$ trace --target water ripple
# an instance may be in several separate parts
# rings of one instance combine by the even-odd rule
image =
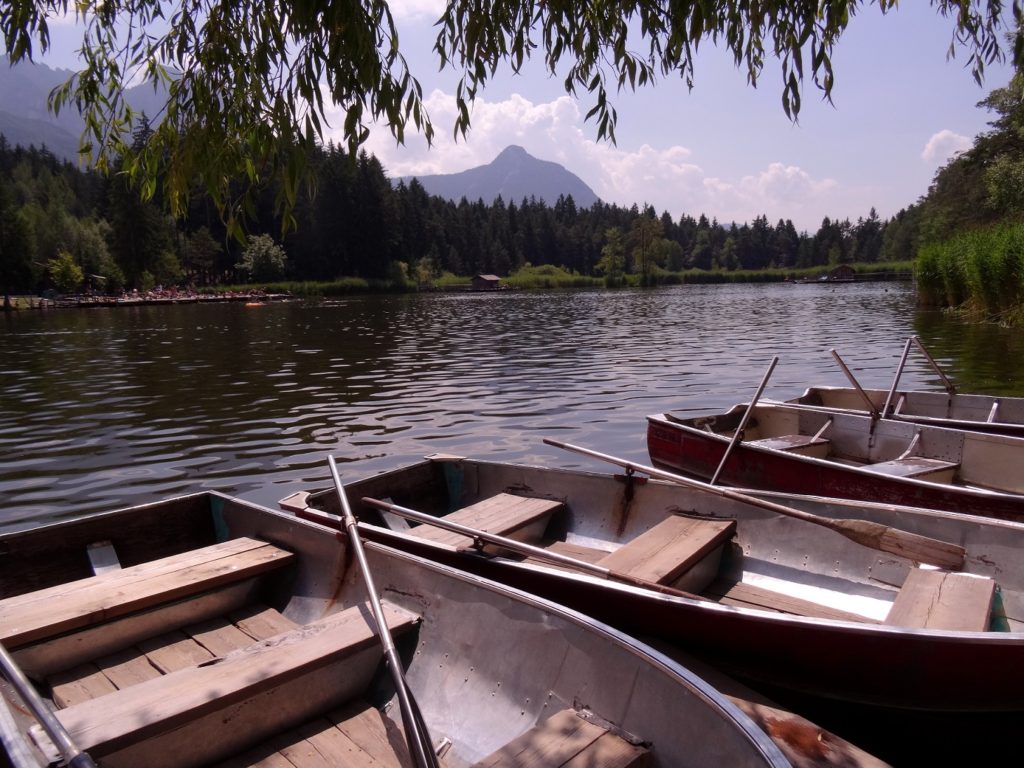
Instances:
[[[258,314],[230,304],[17,314],[6,319],[0,342],[0,488],[4,501],[0,527],[16,527],[212,487],[269,504],[295,490],[328,482],[324,457],[329,451],[354,475],[382,470],[436,451],[567,466],[592,465],[542,444],[542,436],[555,436],[638,461],[646,461],[644,416],[668,409],[723,408],[750,397],[774,353],[782,359],[764,396],[784,399],[811,384],[845,384],[828,351],[836,347],[864,386],[888,387],[907,335],[918,332],[954,377],[973,390],[1020,394],[1024,340],[999,328],[957,325],[936,313],[916,313],[909,285],[859,284],[849,286],[688,286],[650,291],[596,291],[373,297],[265,306]],[[935,387],[938,378],[921,359],[910,358],[903,382]]]

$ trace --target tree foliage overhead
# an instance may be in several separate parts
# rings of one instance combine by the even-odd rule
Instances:
[[[103,167],[119,166],[151,198],[159,195],[175,214],[185,211],[196,180],[236,230],[239,213],[252,213],[259,182],[274,179],[278,210],[293,211],[313,147],[326,136],[328,107],[335,104],[344,114],[343,133],[351,154],[366,139],[371,122],[384,121],[400,142],[410,124],[430,139],[434,129],[422,101],[422,90],[401,54],[396,27],[386,0],[103,0],[3,0],[0,4],[0,32],[12,62],[33,58],[50,47],[49,22],[72,11],[81,22],[83,70],[54,94],[54,107],[77,106],[87,121],[81,149]],[[435,48],[442,65],[459,69],[457,134],[469,130],[472,101],[502,65],[518,72],[537,50],[571,94],[589,93],[599,138],[614,138],[617,115],[609,97],[610,91],[647,86],[659,77],[678,75],[692,85],[695,58],[702,43],[724,46],[755,86],[769,57],[782,63],[782,108],[793,118],[799,113],[805,76],[828,97],[835,83],[830,54],[853,17],[872,0],[594,0],[583,5],[572,0],[449,0],[441,18]],[[1002,54],[1001,35],[1008,0],[930,0],[937,12],[953,21],[951,51],[962,45],[977,77]],[[145,82],[168,95],[162,113],[149,116],[156,126],[142,145],[132,139],[137,117],[125,99],[126,88]],[[897,0],[874,0],[883,13],[894,9]],[[1009,2],[1019,19],[1022,0]]]

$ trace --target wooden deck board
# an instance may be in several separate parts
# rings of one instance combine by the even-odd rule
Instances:
[[[231,654],[217,663],[182,670],[57,712],[58,717],[82,749],[95,750],[97,757],[138,745],[154,735],[189,731],[188,725],[193,719],[215,717],[222,708],[236,710],[241,701],[259,701],[259,717],[273,708],[265,697],[279,682],[298,680],[297,675],[315,675],[317,670],[332,661],[374,648],[376,637],[367,613],[359,609],[350,609],[322,620]],[[406,611],[384,604],[389,625],[396,632],[411,627],[417,618]],[[183,744],[182,748],[202,750],[206,744]]]
[[[986,631],[989,627],[996,584],[992,579],[963,574],[915,568],[911,570],[886,619],[886,624],[904,627],[969,631]]]
[[[572,710],[562,710],[497,750],[476,764],[474,768],[534,768],[539,765],[548,768],[595,766],[603,768],[627,768],[642,765],[648,754],[643,748],[633,746],[599,726],[582,719]]]
[[[184,632],[180,631],[174,631],[139,643],[139,647],[146,655],[150,662],[165,674],[181,669],[196,666],[214,658],[213,654]]]
[[[56,706],[61,708],[70,706],[102,696],[117,691],[116,687],[96,665],[91,663],[78,666],[52,676],[48,680],[52,690],[52,698]]]
[[[327,768],[414,768],[408,757],[405,744],[398,729],[377,710],[363,701],[357,701],[348,707],[331,713],[327,717],[316,718],[296,728],[276,736],[239,756],[218,764],[215,768],[310,768],[316,766]]]
[[[855,621],[863,623],[880,623],[875,620],[861,615],[795,597],[749,584],[715,581],[703,592],[703,596],[716,600],[722,604],[780,612],[809,617],[845,621]]]
[[[269,544],[249,539],[236,539],[163,559],[14,597],[0,601],[0,639],[9,649],[140,611],[157,604],[171,602],[230,583],[241,581],[283,565],[291,559],[291,554]]]
[[[511,537],[518,531],[545,519],[562,506],[562,502],[549,500],[517,496],[506,493],[501,493],[446,515],[443,519],[468,526],[489,533]],[[410,530],[412,536],[460,548],[472,546],[472,538],[426,524],[422,524]]]
[[[667,584],[674,581],[685,571],[696,564],[724,541],[731,536],[736,526],[735,521],[707,520],[671,515],[639,536],[596,562],[615,572],[661,584]]]

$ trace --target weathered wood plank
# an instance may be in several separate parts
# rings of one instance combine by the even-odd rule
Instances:
[[[275,609],[262,606],[251,606],[237,611],[231,612],[228,617],[238,628],[256,640],[262,640],[284,632],[296,629],[299,625],[284,616]]]
[[[174,601],[226,584],[236,582],[281,566],[291,559],[291,554],[269,544],[248,539],[237,539],[221,544],[46,589],[30,595],[17,596],[0,601],[0,640],[12,649],[22,645],[140,611],[156,604]]]
[[[161,676],[161,671],[150,663],[145,654],[139,648],[128,648],[96,661],[96,665],[118,689],[123,689]]]
[[[713,583],[703,592],[703,596],[714,599],[723,604],[774,611],[809,617],[845,621],[854,621],[864,623],[881,623],[873,619],[857,614],[752,585],[743,583],[734,583],[718,581]]]
[[[469,526],[488,533],[512,537],[518,531],[544,520],[562,506],[561,502],[544,499],[522,497],[500,492],[494,496],[444,516],[445,520]],[[425,524],[410,529],[410,535],[459,548],[472,547],[472,538]]]
[[[51,685],[53,701],[57,707],[62,708],[71,706],[117,691],[116,687],[96,665],[91,663],[77,666],[51,676],[48,681]]]
[[[672,515],[615,551],[599,560],[598,564],[607,567],[615,572],[661,584],[667,584],[674,581],[685,571],[696,564],[734,533],[736,521],[708,520]]]
[[[327,717],[347,739],[353,750],[353,763],[343,763],[347,765],[364,765],[385,768],[414,768],[403,735],[397,725],[383,715],[376,709],[359,702],[351,706],[331,713]],[[363,758],[355,759],[356,755],[365,756],[367,763],[359,762]]]
[[[531,768],[542,765],[548,768],[598,766],[605,768],[624,768],[641,765],[646,749],[633,747],[619,737],[609,733],[606,729],[582,719],[572,710],[562,710],[497,750],[476,764],[474,768]],[[621,742],[630,748],[625,748],[614,742]]]
[[[176,631],[140,642],[139,647],[146,655],[150,662],[164,674],[196,666],[214,658],[213,654],[185,633],[181,631]]]
[[[993,579],[965,574],[914,568],[909,574],[885,620],[886,624],[906,627],[968,631],[984,631],[988,629],[996,584]]]
[[[253,638],[238,628],[228,619],[224,617],[219,617],[186,627],[183,630],[186,634],[216,657],[223,656],[253,644]]]

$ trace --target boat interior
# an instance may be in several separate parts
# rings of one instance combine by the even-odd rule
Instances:
[[[63,524],[53,534],[39,528],[0,540],[0,639],[76,744],[102,766],[411,766],[395,693],[357,569],[336,536],[316,526],[212,493]],[[635,655],[609,659],[589,646],[589,636],[546,622],[545,648],[556,658],[525,661],[537,622],[465,578],[417,570],[415,558],[382,554],[368,545],[386,618],[411,684],[418,691],[442,766],[519,766],[523,754],[544,754],[543,765],[635,766],[661,764],[651,743],[614,723],[653,725],[662,715],[634,712],[613,690],[595,690],[589,665],[617,664],[634,685],[651,674]],[[15,768],[58,764],[58,749],[31,717],[19,692],[4,682],[0,704],[0,736]],[[710,718],[695,727],[717,731],[728,717]],[[448,632],[457,616],[464,624]]]
[[[963,573],[932,568],[862,546],[824,528],[716,497],[712,508],[705,493],[629,475],[612,476],[493,463],[441,459],[421,463],[353,483],[348,490],[359,518],[407,539],[426,541],[456,553],[471,552],[544,569],[583,572],[579,566],[552,562],[541,553],[510,551],[426,524],[417,524],[359,501],[364,497],[384,500],[609,570],[618,580],[723,604],[798,616],[922,628],[977,631],[1024,629],[1024,603],[1021,599],[1019,577],[998,585],[992,573]],[[336,512],[331,494],[301,495],[302,500],[282,501],[284,508],[323,520],[316,508]],[[934,598],[942,590],[944,596],[941,609]]]
[[[1021,439],[1001,435],[946,429],[890,420],[873,420],[863,415],[822,412],[780,405],[758,404],[754,408],[742,435],[743,445],[777,450],[859,468],[876,473],[937,483],[1016,493],[1024,492],[1024,476],[1011,469],[1019,463],[1024,446]],[[726,413],[682,419],[666,414],[668,420],[731,440],[747,406],[741,405]]]

